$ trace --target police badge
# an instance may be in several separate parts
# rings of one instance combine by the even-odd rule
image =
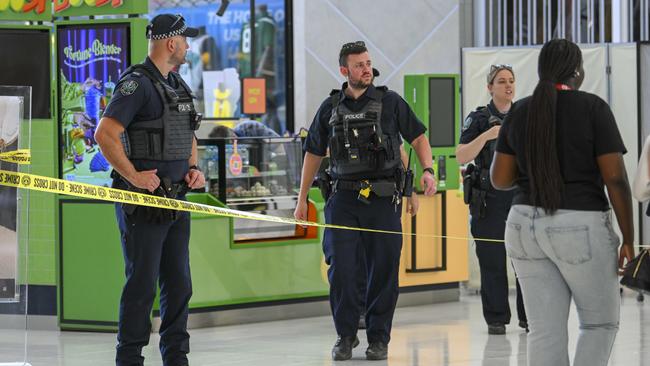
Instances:
[[[464,121],[462,129],[462,131],[466,131],[464,130],[468,129],[472,122],[472,117],[470,116],[468,116]]]
[[[135,92],[139,85],[136,80],[126,80],[121,86],[119,90],[122,95],[127,96],[132,94]]]

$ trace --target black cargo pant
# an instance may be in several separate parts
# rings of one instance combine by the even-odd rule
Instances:
[[[402,238],[398,235],[335,229],[327,229],[324,234],[323,247],[326,263],[329,264],[328,277],[330,285],[330,303],[336,329],[339,336],[356,336],[360,314],[360,291],[365,295],[367,336],[369,342],[378,342],[389,343],[393,317],[399,291],[398,284],[399,267],[402,243]],[[395,231],[401,231],[401,205],[395,206],[391,197],[378,197],[371,195],[370,204],[361,203],[357,198],[359,192],[340,190],[330,197],[325,208],[325,216],[327,224],[332,224]],[[365,255],[366,285],[364,290],[359,289],[362,280],[359,274],[362,269],[360,254],[361,246]]]
[[[479,262],[481,278],[481,295],[484,318],[487,324],[509,324],[511,315],[508,297],[509,292],[507,270],[508,261],[504,243],[493,242],[480,240],[475,240],[476,246],[476,253]],[[479,218],[472,216],[471,221],[471,233],[474,238],[504,240],[505,224],[510,206],[510,200],[498,195],[494,197],[487,197],[487,211],[485,217]],[[516,299],[518,320],[527,322],[519,281],[516,279]]]
[[[158,284],[160,288],[160,348],[164,366],[182,366],[188,364],[187,357],[189,350],[189,335],[186,329],[188,314],[188,305],[192,292],[189,262],[190,215],[186,212],[179,212],[174,222],[154,223],[143,222],[125,213],[120,204],[116,204],[116,215],[121,235],[125,267],[126,281],[120,301],[116,362],[117,366],[143,365],[144,359],[141,354],[142,348],[148,344],[151,330],[151,312]]]

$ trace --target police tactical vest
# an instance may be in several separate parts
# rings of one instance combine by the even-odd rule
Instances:
[[[194,131],[198,127],[194,122],[197,115],[193,102],[193,95],[190,89],[179,75],[175,73],[169,73],[176,80],[177,88],[173,88],[165,82],[161,81],[148,66],[140,64],[136,64],[127,69],[122,78],[131,73],[144,75],[151,80],[163,103],[163,113],[160,118],[152,120],[137,120],[130,123],[126,130],[127,138],[127,145],[125,149],[130,160],[138,159],[157,160],[164,161],[185,160],[190,158],[192,150]]]
[[[480,169],[485,169],[489,170],[493,159],[496,148],[496,138],[495,140],[491,140],[486,143],[475,159],[476,166]],[[483,116],[483,117],[488,119],[489,124],[489,128],[490,128],[496,125],[501,125],[503,121],[500,117],[492,113],[489,107],[487,106],[478,109]]]
[[[388,178],[395,178],[396,170],[401,167],[400,144],[399,135],[387,135],[382,132],[381,124],[382,98],[385,92],[386,87],[377,87],[371,99],[361,111],[353,112],[341,102],[344,93],[339,90],[332,90],[331,99],[333,108],[329,123],[331,133],[329,142],[330,154],[330,170],[332,175],[340,179],[351,180]]]

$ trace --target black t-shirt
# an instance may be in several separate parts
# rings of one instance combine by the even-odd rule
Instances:
[[[381,121],[381,128],[384,134],[391,135],[398,134],[402,136],[406,141],[410,143],[425,132],[426,128],[419,120],[404,99],[395,92],[388,90],[384,94],[381,100],[382,104]],[[313,154],[320,156],[325,156],[331,131],[329,124],[333,107],[331,99],[333,97],[328,97],[321,105],[316,114],[310,127],[309,132],[304,144],[304,150]],[[356,100],[346,95],[342,98],[341,102],[353,112],[360,112],[372,98],[370,97],[379,91],[372,85]],[[345,82],[342,88],[344,89],[348,86]]]
[[[146,76],[141,73],[130,73],[119,81],[116,86],[114,95],[107,106],[103,116],[113,118],[120,122],[125,129],[132,123],[157,119],[161,117],[163,113],[164,104],[152,81]],[[189,160],[168,161],[146,160],[132,160],[132,162],[137,171],[158,169],[157,175],[161,177],[168,177],[174,182],[182,181],[189,168]],[[178,86],[176,77],[180,77],[171,73],[166,80],[148,56],[143,64],[149,67],[159,79],[174,88]]]
[[[596,95],[579,91],[558,91],[556,119],[557,127],[557,150],[564,187],[560,209],[595,211],[604,211],[609,209],[609,204],[605,194],[603,181],[596,158],[605,154],[619,152],[623,154],[627,152],[616,124],[615,119],[608,104]],[[516,103],[501,127],[496,148],[498,152],[516,156],[518,175],[516,183],[520,189],[513,200],[513,204],[523,204],[530,205],[530,186],[526,168],[525,149],[527,118],[530,96]]]

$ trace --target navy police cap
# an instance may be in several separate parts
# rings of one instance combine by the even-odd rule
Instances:
[[[182,15],[178,14],[175,15],[171,14],[162,14],[155,16],[147,26],[146,33],[146,39],[159,40],[169,38],[176,36],[196,37],[199,33],[198,29],[194,28],[188,27]]]

